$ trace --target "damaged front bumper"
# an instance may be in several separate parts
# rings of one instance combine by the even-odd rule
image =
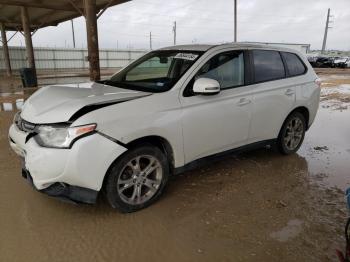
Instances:
[[[56,197],[73,202],[92,203],[96,202],[97,193],[101,190],[105,176],[111,164],[123,153],[128,149],[120,145],[98,133],[84,137],[76,141],[71,149],[62,149],[41,147],[33,138],[27,139],[30,133],[21,131],[14,124],[10,126],[9,135],[9,142],[11,147],[23,161],[23,168],[22,175],[33,185],[35,189],[48,195]]]
[[[22,167],[22,177],[26,179],[31,186],[36,190],[49,196],[54,197],[61,200],[65,202],[76,203],[95,204],[99,192],[91,189],[75,186],[69,185],[65,183],[61,183],[57,182],[44,189],[39,190],[34,185],[32,176],[31,176],[29,171]]]

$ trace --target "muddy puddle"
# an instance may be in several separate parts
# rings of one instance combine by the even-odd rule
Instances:
[[[336,261],[335,248],[344,248],[343,228],[347,213],[344,199],[343,190],[350,185],[350,138],[350,109],[339,109],[329,105],[334,102],[345,108],[348,103],[329,99],[323,99],[315,122],[306,135],[304,144],[298,153],[290,156],[282,156],[270,149],[262,149],[236,156],[231,156],[206,166],[172,178],[164,195],[156,204],[140,212],[125,215],[112,210],[101,197],[96,206],[77,206],[60,202],[32,190],[20,176],[20,164],[16,156],[9,148],[7,140],[7,131],[17,107],[17,99],[25,99],[26,95],[11,94],[2,100],[0,115],[0,261],[273,261]],[[4,108],[3,103],[11,103],[12,111],[7,104]]]
[[[330,187],[335,186],[343,190],[350,187],[350,131],[350,108],[340,110],[334,109],[330,109],[326,103],[321,103],[317,117],[313,125],[307,133],[305,141],[298,153],[301,156],[307,158],[309,175],[323,185]]]

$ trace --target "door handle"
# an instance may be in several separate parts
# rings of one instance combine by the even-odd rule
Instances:
[[[248,104],[252,102],[251,101],[250,99],[242,98],[241,98],[237,104],[239,105],[237,106],[243,106]]]
[[[285,93],[285,95],[290,96],[295,94],[294,90],[292,89],[287,89]]]

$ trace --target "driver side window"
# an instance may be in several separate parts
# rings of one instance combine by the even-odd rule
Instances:
[[[198,71],[194,77],[186,88],[184,95],[187,96],[193,96],[193,85],[196,80],[200,78],[209,78],[217,80],[220,84],[221,89],[223,90],[240,86],[244,85],[244,56],[243,51],[227,51],[229,52],[224,52],[217,55],[208,60]]]

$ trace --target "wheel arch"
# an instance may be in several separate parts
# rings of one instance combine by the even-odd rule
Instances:
[[[310,113],[308,108],[304,106],[300,106],[296,108],[291,111],[288,115],[285,120],[289,117],[292,113],[297,112],[301,113],[304,117],[306,122],[306,129],[307,131],[309,127]]]
[[[126,151],[115,159],[111,164],[107,170],[104,176],[103,181],[102,188],[106,187],[105,186],[106,181],[111,168],[116,161],[127,152],[128,152],[129,149],[137,147],[142,145],[149,144],[150,144],[160,149],[165,155],[168,161],[169,165],[170,174],[172,174],[175,166],[174,152],[172,147],[168,140],[160,136],[154,135],[149,135],[151,136],[147,136],[135,139],[123,145],[124,147],[128,149],[127,151]]]
[[[304,133],[299,144],[296,148],[289,150],[290,149],[287,150],[285,149],[281,142],[284,127],[286,123],[286,122],[291,115],[296,112],[302,115],[305,119],[306,128],[305,131],[308,129],[309,123],[309,111],[306,107],[302,106],[300,106],[295,108],[286,116],[286,117],[281,126],[278,136],[276,140],[276,147],[283,155],[287,155],[291,153],[293,153],[297,151],[301,145],[303,141],[305,132]]]
[[[104,176],[102,185],[101,190],[105,192],[106,184],[107,179],[110,172],[111,168],[115,162],[119,160],[125,153],[129,151],[129,149],[134,148],[141,145],[150,144],[160,149],[165,155],[168,161],[170,174],[172,174],[175,168],[174,152],[173,149],[168,140],[160,136],[154,135],[149,135],[151,136],[147,136],[135,139],[131,141],[124,145],[128,150],[126,151],[115,159],[108,168]]]
[[[295,112],[299,112],[300,113],[304,116],[306,123],[306,130],[308,130],[309,126],[309,120],[310,114],[308,109],[304,106],[301,106],[294,108],[285,118],[280,128],[278,135],[278,137],[280,136],[282,129],[287,120],[289,116]]]
[[[133,148],[139,146],[143,144],[150,144],[158,148],[164,153],[168,160],[169,164],[170,172],[174,169],[175,162],[174,155],[174,151],[169,141],[166,139],[160,136],[155,135],[151,135],[149,136],[141,137],[127,143],[126,146],[128,149]]]

